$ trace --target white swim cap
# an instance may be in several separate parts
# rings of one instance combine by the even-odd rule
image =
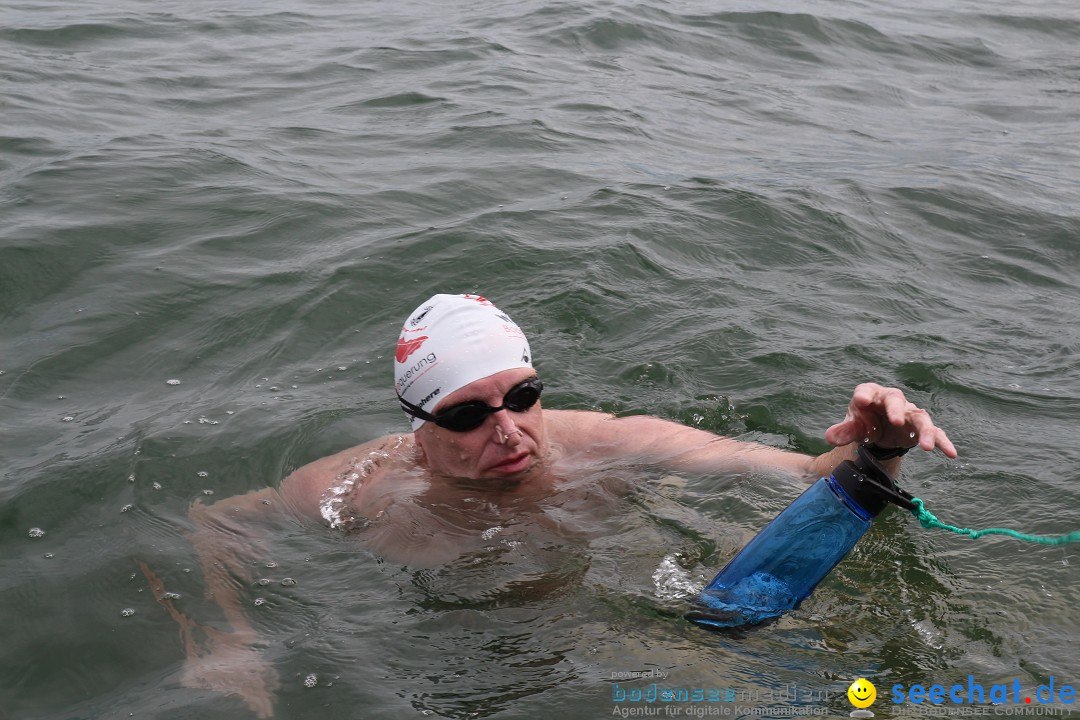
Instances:
[[[437,294],[426,301],[410,314],[402,328],[395,355],[395,388],[398,395],[408,402],[428,412],[443,398],[470,383],[508,369],[531,368],[531,352],[527,339],[518,325],[482,296]],[[426,421],[411,417],[413,430],[417,429]]]

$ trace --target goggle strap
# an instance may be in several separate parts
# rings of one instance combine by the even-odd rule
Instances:
[[[401,407],[410,417],[418,418],[425,421],[435,421],[435,416],[412,404],[407,401],[399,395],[397,397]]]

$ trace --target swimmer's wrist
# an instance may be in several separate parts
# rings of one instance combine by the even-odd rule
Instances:
[[[863,444],[862,447],[868,451],[876,460],[883,461],[901,457],[911,450],[911,447],[892,447],[890,448],[881,446],[876,443],[872,442]]]

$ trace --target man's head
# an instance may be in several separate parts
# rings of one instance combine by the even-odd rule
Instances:
[[[539,401],[541,387],[532,368],[530,347],[520,327],[485,298],[475,295],[437,295],[421,304],[404,323],[395,354],[395,387],[402,406],[411,419],[417,441],[431,470],[441,474],[472,478],[515,476],[532,466],[540,457],[545,444]]]

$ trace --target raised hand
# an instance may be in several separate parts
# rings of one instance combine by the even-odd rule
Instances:
[[[824,438],[831,444],[839,446],[854,442],[871,442],[886,448],[918,446],[928,452],[936,448],[949,458],[957,458],[957,451],[945,432],[934,424],[928,412],[907,400],[901,390],[866,382],[855,388],[844,420],[828,428]]]

